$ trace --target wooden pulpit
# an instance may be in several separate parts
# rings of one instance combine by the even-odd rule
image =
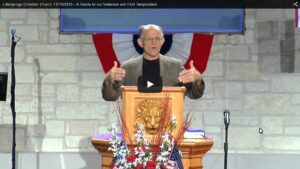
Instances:
[[[164,87],[161,93],[142,93],[138,92],[137,87],[126,87],[121,87],[122,93],[122,99],[123,115],[125,124],[128,130],[126,134],[123,133],[123,138],[126,142],[135,141],[134,134],[136,130],[135,125],[136,123],[143,124],[145,128],[145,134],[149,141],[153,143],[154,140],[158,133],[159,128],[163,126],[160,125],[164,125],[164,127],[170,127],[170,122],[173,117],[177,120],[177,127],[173,130],[172,135],[176,136],[179,134],[183,124],[182,124],[184,105],[184,99],[185,87]]]
[[[165,129],[169,127],[171,119],[175,118],[177,121],[177,127],[172,131],[172,135],[176,137],[182,134],[184,105],[185,87],[164,87],[160,93],[139,93],[136,86],[121,86],[122,96],[122,113],[123,123],[126,127],[126,131],[122,131],[122,137],[129,147],[135,145],[135,141],[134,134],[136,130],[135,126],[136,123],[143,124],[145,128],[145,135],[152,146],[159,144],[160,143],[155,142],[158,132],[161,131],[162,125]],[[182,161],[185,169],[202,169],[203,165],[202,160],[206,152],[213,146],[213,139],[198,139],[186,140],[184,139],[178,146],[180,151],[182,152]],[[101,139],[94,137],[91,142],[96,149],[100,152],[102,160],[102,169],[109,169],[110,167],[113,155],[107,150],[110,145],[108,140]]]

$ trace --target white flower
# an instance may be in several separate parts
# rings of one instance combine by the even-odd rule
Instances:
[[[173,137],[171,141],[170,139],[171,137],[170,133],[165,133],[162,137],[162,139],[163,137],[162,142],[160,146],[160,150],[161,149],[156,160],[157,161],[157,165],[156,166],[158,166],[166,164],[168,160],[168,158],[171,152],[172,148],[174,144]],[[155,167],[157,168],[159,167]]]

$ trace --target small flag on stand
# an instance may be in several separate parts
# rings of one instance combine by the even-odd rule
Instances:
[[[178,147],[176,143],[173,147],[173,149],[170,155],[170,157],[168,163],[167,169],[184,169],[181,159],[181,155],[178,149]]]

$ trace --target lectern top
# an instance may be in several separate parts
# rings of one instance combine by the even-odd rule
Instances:
[[[185,92],[186,90],[186,88],[184,87],[177,87],[171,86],[167,86],[162,88],[162,92]],[[121,86],[121,91],[138,91],[138,87],[136,86]]]

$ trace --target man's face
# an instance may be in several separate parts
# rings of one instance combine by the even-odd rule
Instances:
[[[138,40],[139,45],[144,49],[144,57],[149,60],[153,60],[158,58],[160,53],[160,50],[164,42],[164,38],[163,38],[161,33],[159,30],[152,28],[151,29],[145,30],[144,34],[144,38]]]

